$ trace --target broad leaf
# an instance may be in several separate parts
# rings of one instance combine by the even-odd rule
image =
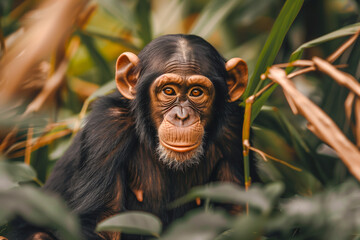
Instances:
[[[96,231],[110,231],[127,233],[131,234],[148,235],[159,236],[161,232],[162,228],[162,224],[159,218],[149,213],[143,212],[132,211],[118,214],[103,221],[97,225]]]
[[[207,212],[195,210],[190,212],[180,219],[176,221],[170,226],[168,230],[160,239],[163,240],[182,240],[186,239],[207,240],[211,240],[215,238],[219,233],[223,231],[229,227],[229,221],[222,212],[213,212],[209,211]]]
[[[8,176],[11,176],[11,180],[15,183],[30,181],[34,180],[36,177],[36,173],[32,167],[24,163],[20,162],[15,162],[11,163],[7,161],[0,161],[0,174],[8,174]]]
[[[57,229],[64,239],[75,240],[80,239],[79,223],[76,217],[72,215],[65,205],[64,202],[57,198],[50,196],[39,190],[29,186],[18,188],[0,192],[0,222],[10,220],[15,216],[20,216],[32,224],[53,229]]]
[[[213,183],[206,186],[196,187],[191,190],[188,194],[172,203],[171,206],[172,207],[176,206],[195,200],[196,198],[209,199],[215,202],[223,203],[238,204],[244,204],[249,203],[250,206],[260,210],[265,213],[269,212],[271,208],[272,202],[277,197],[283,192],[283,188],[282,184],[278,183],[270,184],[265,187],[273,190],[271,194],[267,194],[268,192],[255,185],[253,186],[246,192],[244,188],[232,183],[218,183]]]

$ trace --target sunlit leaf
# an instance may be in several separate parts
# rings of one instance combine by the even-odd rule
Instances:
[[[266,70],[274,61],[285,37],[291,25],[301,8],[303,4],[304,0],[287,0],[283,7],[274,24],[268,38],[262,51],[259,57],[254,71],[252,75],[248,86],[243,96],[244,100],[245,99],[259,90],[263,84],[260,80],[260,75],[266,71]]]
[[[132,211],[118,214],[107,219],[98,224],[95,231],[110,231],[126,233],[132,234],[147,235],[159,236],[161,232],[162,228],[162,224],[159,218],[149,213],[141,212]]]

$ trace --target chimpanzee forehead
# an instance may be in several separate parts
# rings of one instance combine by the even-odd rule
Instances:
[[[140,52],[139,56],[143,69],[147,74],[156,72],[161,74],[168,73],[175,73],[185,75],[194,74],[198,74],[206,76],[210,78],[213,77],[220,77],[224,78],[226,76],[225,61],[215,49],[215,48],[203,39],[197,36],[191,35],[180,35],[168,35],[160,37],[154,40],[149,44]]]
[[[166,73],[156,78],[153,84],[154,87],[159,88],[160,88],[168,84],[181,85],[187,86],[198,85],[203,86],[209,89],[213,87],[212,81],[206,77],[202,75],[189,75],[185,77],[182,75],[177,74],[173,73]]]

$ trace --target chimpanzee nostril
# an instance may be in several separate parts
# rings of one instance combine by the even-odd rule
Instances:
[[[169,122],[176,126],[182,127],[186,127],[189,126],[199,120],[196,114],[190,107],[185,107],[177,106],[173,108],[165,117]]]
[[[180,120],[184,121],[189,118],[189,112],[183,108],[179,108],[176,113],[176,118]]]

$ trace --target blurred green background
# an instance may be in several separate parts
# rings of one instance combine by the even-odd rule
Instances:
[[[56,11],[61,12],[62,8],[51,7],[75,4],[70,1],[2,0],[0,4],[0,100],[0,155],[0,235],[7,235],[8,228],[7,221],[17,214],[34,223],[59,228],[66,239],[78,239],[77,219],[66,208],[60,199],[42,194],[38,188],[45,182],[55,162],[66,150],[96,98],[114,90],[114,68],[116,59],[122,52],[129,51],[137,53],[150,41],[160,35],[172,33],[188,33],[199,35],[211,43],[226,58],[241,57],[248,63],[250,82],[243,100],[259,91],[269,80],[261,81],[260,76],[272,64],[288,62],[292,54],[300,47],[301,53],[292,58],[310,59],[314,56],[326,58],[360,28],[359,20],[360,2],[353,0],[180,0],[116,0],[80,1],[76,7],[63,11],[67,21],[49,21]],[[250,213],[235,217],[211,207],[210,202],[204,210],[193,212],[175,223],[164,234],[157,219],[138,214],[133,218],[140,220],[129,223],[121,215],[115,220],[117,227],[113,231],[125,231],[133,226],[140,233],[167,239],[218,239],[358,239],[360,223],[360,191],[358,183],[351,175],[334,150],[325,144],[308,130],[306,120],[302,117],[293,115],[280,87],[274,86],[260,97],[253,107],[252,137],[255,148],[298,167],[302,171],[296,171],[283,164],[270,160],[266,162],[256,155],[259,173],[263,183],[252,187],[248,193],[234,185],[216,185],[194,190],[184,201],[200,196],[205,199],[250,205]],[[344,104],[350,90],[340,86],[330,78],[316,72],[297,77],[293,80],[297,88],[319,106],[332,118],[347,137],[356,145],[356,113],[347,120]],[[348,64],[343,70],[360,80],[360,44],[358,39],[334,64]],[[19,56],[30,49],[36,49],[41,42],[39,53],[23,62],[19,62]],[[325,36],[310,46],[301,45],[321,36]],[[144,216],[153,228],[146,230],[146,224],[142,224]],[[7,89],[11,89],[9,96],[4,97]],[[15,65],[20,71],[10,71]],[[37,27],[45,30],[36,32]],[[48,29],[46,24],[53,24]]]

